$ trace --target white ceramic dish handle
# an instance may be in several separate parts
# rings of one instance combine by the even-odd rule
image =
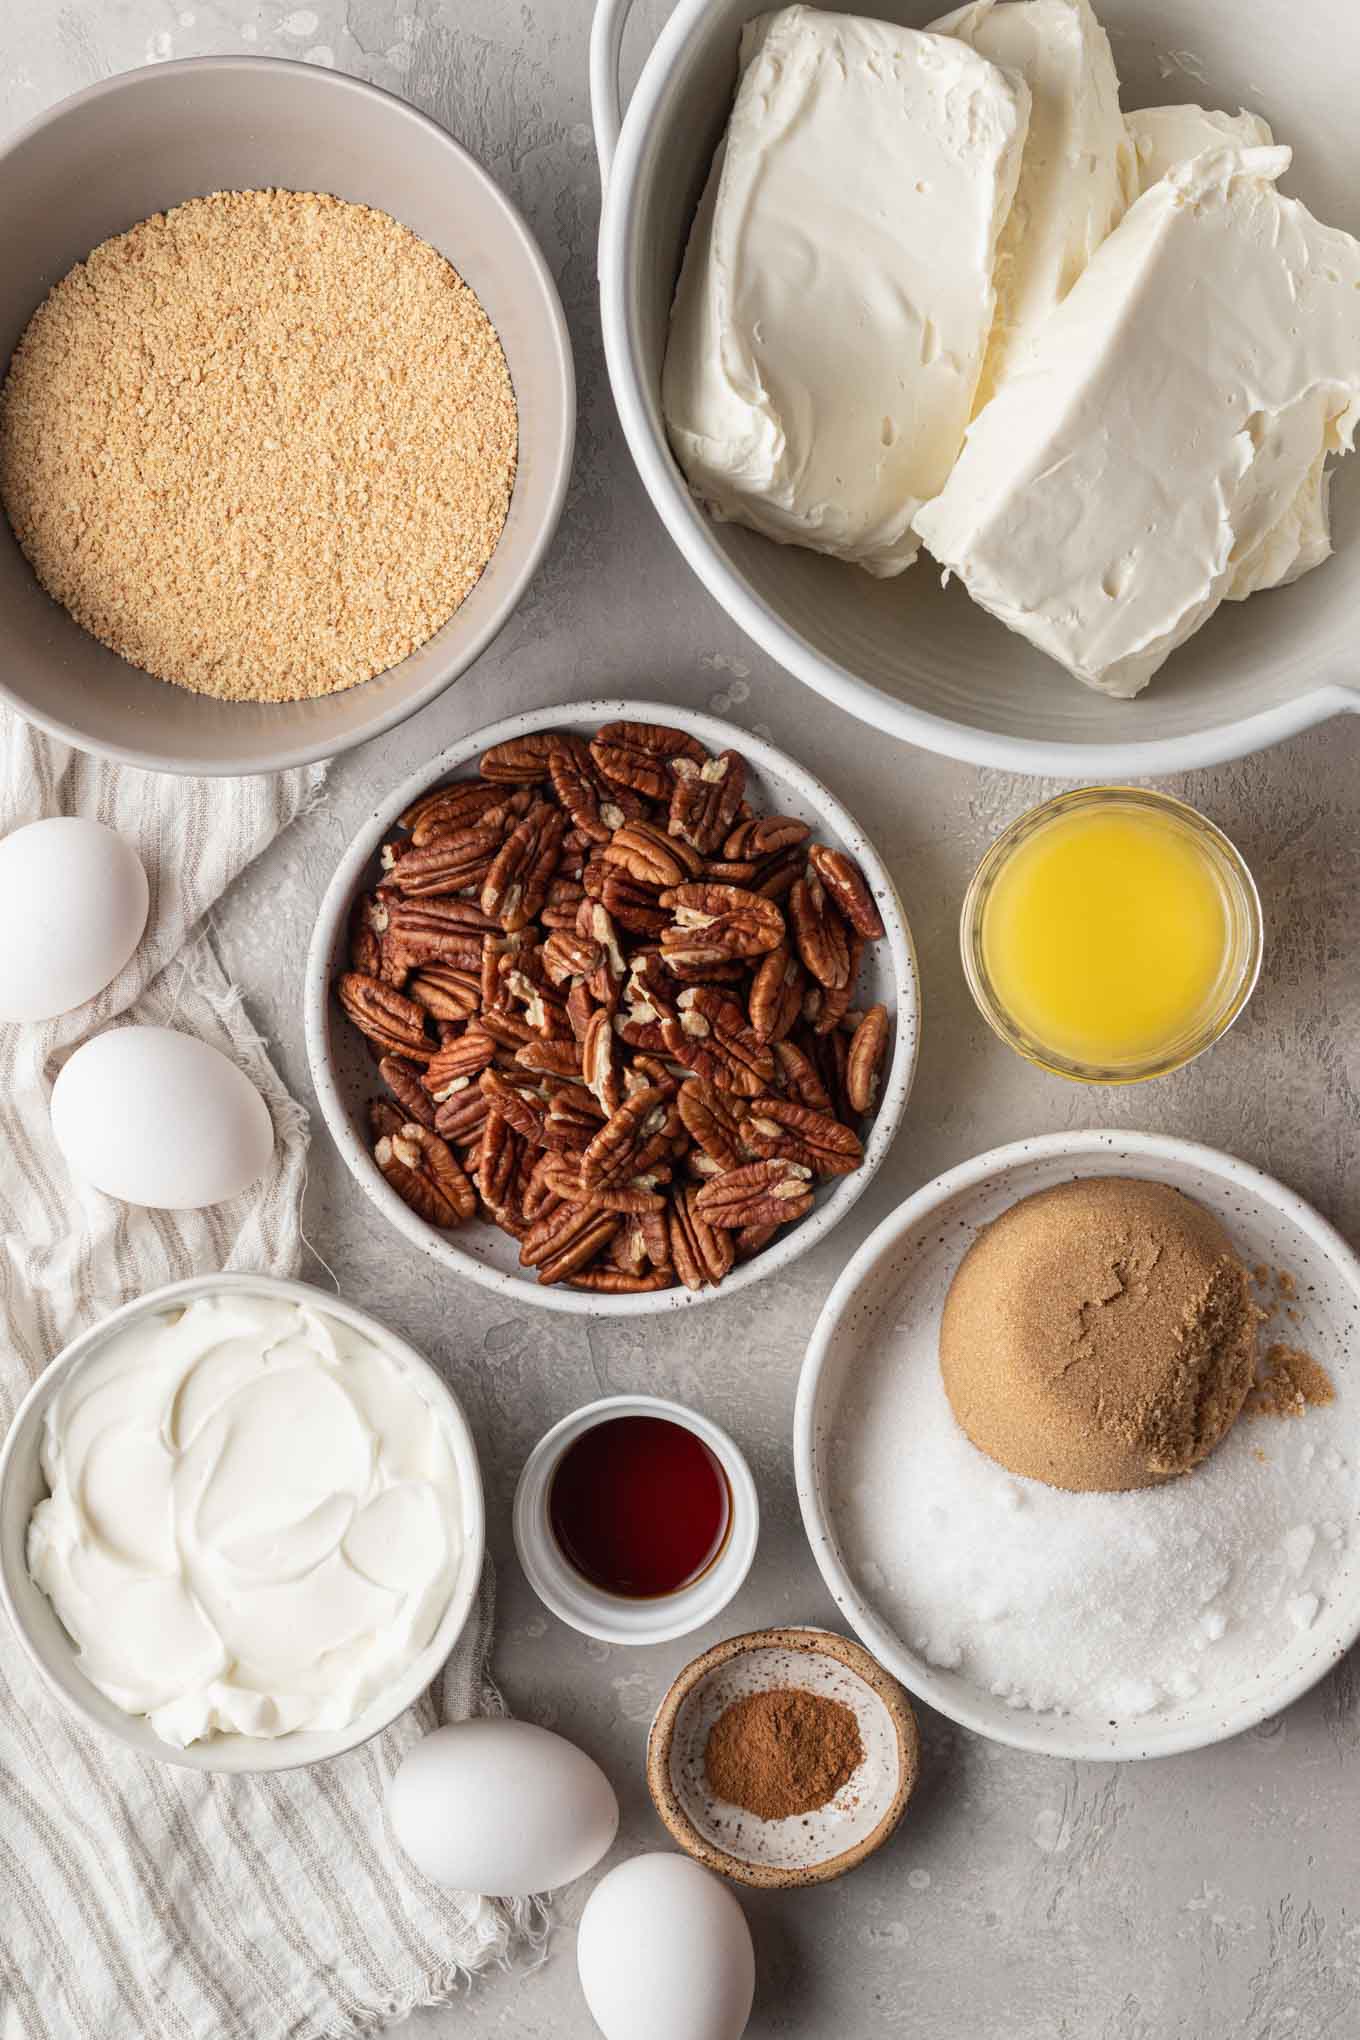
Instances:
[[[622,123],[622,99],[620,77],[622,42],[634,0],[597,0],[592,21],[589,54],[589,87],[593,128],[603,196],[606,189]]]

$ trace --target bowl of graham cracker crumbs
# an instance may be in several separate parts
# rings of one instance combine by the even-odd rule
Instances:
[[[433,699],[484,650],[519,602],[552,536],[566,494],[576,399],[569,341],[555,284],[525,222],[479,164],[434,122],[372,85],[309,65],[253,58],[214,58],[157,66],[111,79],[52,108],[0,151],[12,232],[0,297],[0,697],[67,742],[156,769],[207,774],[273,770],[335,754],[386,730]]]

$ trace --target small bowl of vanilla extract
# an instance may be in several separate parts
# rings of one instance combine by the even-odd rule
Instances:
[[[735,1595],[749,1572],[759,1533],[759,1505],[748,1463],[731,1438],[708,1418],[659,1397],[613,1396],[583,1407],[552,1428],[529,1456],[518,1485],[514,1508],[514,1541],[526,1576],[544,1604],[572,1628],[609,1643],[648,1645],[685,1635],[716,1616]]]

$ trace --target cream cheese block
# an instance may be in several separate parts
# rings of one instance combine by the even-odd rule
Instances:
[[[999,243],[995,278],[998,308],[974,408],[980,409],[1018,360],[1052,309],[1061,302],[1138,193],[1138,170],[1119,102],[1119,85],[1108,37],[1085,0],[976,0],[932,24],[934,31],[958,37],[992,62],[1025,80],[1033,100],[1016,195]]]
[[[1136,110],[1125,115],[1126,127],[1135,153],[1139,191],[1145,191],[1174,169],[1201,154],[1225,147],[1271,147],[1275,139],[1267,122],[1258,115],[1242,110],[1236,115],[1187,103]]]
[[[1291,583],[1330,557],[1329,475],[1324,433],[1299,493],[1261,544],[1238,566],[1227,591],[1228,599],[1242,600],[1254,592]],[[1245,110],[1235,115],[1186,104],[1138,110],[1125,117],[1135,149],[1141,190],[1146,190],[1175,168],[1201,154],[1226,145],[1271,146],[1274,138],[1266,120]]]
[[[1016,188],[1029,111],[1028,89],[957,39],[795,5],[752,22],[744,33],[736,101],[690,236],[674,305],[661,389],[672,448],[694,491],[715,515],[889,576],[916,558],[915,511],[944,486],[962,444],[992,323],[994,255]]]
[[[1222,149],[1175,169],[1140,197],[1042,328],[1023,373],[1012,376],[977,418],[945,490],[918,513],[919,533],[938,562],[962,579],[973,598],[1090,686],[1122,698],[1134,695],[1225,598],[1241,565],[1255,559],[1310,480],[1318,448],[1349,449],[1360,412],[1360,244],[1274,188],[1290,160],[1288,149]]]

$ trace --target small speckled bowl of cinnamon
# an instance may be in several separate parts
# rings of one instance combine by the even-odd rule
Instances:
[[[892,1835],[902,1817],[918,1775],[920,1747],[916,1720],[905,1692],[863,1647],[833,1632],[809,1627],[755,1631],[712,1646],[682,1671],[663,1700],[649,1735],[647,1776],[656,1809],[675,1841],[705,1867],[735,1881],[760,1888],[793,1888],[829,1881],[860,1865]]]

